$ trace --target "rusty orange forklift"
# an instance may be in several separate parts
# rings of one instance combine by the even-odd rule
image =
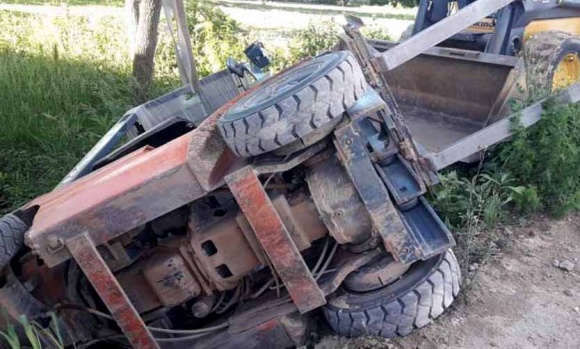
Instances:
[[[251,65],[228,60],[227,69],[198,81],[180,0],[164,3],[167,13],[175,16],[179,34],[179,65],[186,86],[127,112],[55,189],[0,219],[0,302],[12,320],[24,315],[44,329],[39,333],[48,348],[53,344],[44,334],[59,332],[67,347],[202,348],[274,348],[302,346],[321,325],[341,336],[403,336],[430,323],[450,307],[460,290],[461,271],[453,252],[454,238],[424,197],[427,188],[437,182],[437,171],[510,137],[509,110],[505,107],[522,68],[517,58],[485,53],[474,55],[436,45],[505,5],[509,0],[479,0],[391,49],[385,42],[368,42],[360,34],[361,21],[352,17],[344,28],[339,49],[302,62],[269,78],[259,70],[270,61],[259,43],[246,49]],[[433,76],[425,75],[426,61],[457,70],[454,82],[421,90]],[[470,69],[483,77],[495,76],[493,86],[464,85],[460,72]],[[520,111],[521,124],[529,127],[540,119],[543,100]],[[555,97],[555,103],[578,102],[580,87],[574,84]]]

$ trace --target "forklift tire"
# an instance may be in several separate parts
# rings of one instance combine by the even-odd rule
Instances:
[[[8,214],[0,219],[0,269],[2,269],[9,264],[12,258],[13,258],[23,245],[24,235],[28,228],[27,224],[15,215],[13,214]]]
[[[219,131],[231,150],[237,155],[243,157],[250,157],[277,150],[296,141],[302,142],[304,146],[310,145],[329,134],[342,119],[344,112],[362,96],[368,87],[364,74],[353,55],[346,50],[323,55],[292,67],[283,72],[268,79],[233,105],[218,121]]]
[[[358,292],[350,290],[343,286],[334,294],[328,298],[328,304],[323,307],[323,313],[332,330],[340,336],[354,338],[362,336],[378,336],[386,338],[391,338],[408,335],[415,329],[424,327],[442,314],[452,303],[459,293],[461,276],[458,262],[452,251],[449,251],[425,261],[416,262],[402,278],[378,290],[367,292]]]
[[[580,79],[580,37],[572,35],[568,33],[557,31],[546,31],[538,34],[529,39],[525,44],[524,49],[524,57],[526,65],[528,89],[528,95],[535,100],[542,98],[559,89],[564,88],[576,82]],[[569,78],[570,81],[556,81],[561,73],[558,69],[565,59],[572,59],[576,61],[572,70],[577,70]]]

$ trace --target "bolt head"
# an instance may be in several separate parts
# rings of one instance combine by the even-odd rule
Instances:
[[[56,250],[62,247],[62,240],[56,236],[54,235],[52,235],[47,238],[47,245],[50,250]]]

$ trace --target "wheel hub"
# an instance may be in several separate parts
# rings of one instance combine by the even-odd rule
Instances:
[[[555,91],[566,88],[580,80],[580,58],[577,53],[570,53],[565,55],[556,68],[554,72],[554,75],[552,83],[552,90]]]
[[[349,289],[356,292],[368,292],[377,290],[390,284],[396,281],[406,273],[409,269],[411,265],[404,265],[393,260],[394,259],[390,256],[381,256],[381,258],[361,268],[357,271],[349,275],[345,280],[344,285]]]

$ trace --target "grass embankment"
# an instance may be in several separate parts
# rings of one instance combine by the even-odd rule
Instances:
[[[132,102],[126,45],[123,34],[123,21],[105,17],[91,20],[81,17],[45,17],[37,15],[16,14],[1,11],[0,19],[0,211],[6,211],[43,192],[50,190],[74,165],[124,111],[131,106]]]
[[[0,11],[0,213],[8,212],[34,197],[52,189],[126,110],[134,104],[127,36],[123,17],[65,15],[51,16]],[[187,3],[188,19],[198,71],[202,77],[224,68],[227,57],[242,58],[245,45],[259,37],[259,33],[245,32],[213,4],[205,0]],[[336,42],[335,30],[328,30],[328,23],[323,24],[292,33],[294,39],[284,48],[276,48],[271,52],[275,62],[274,69],[281,69],[294,61],[329,48]],[[171,37],[166,31],[160,30],[160,40],[156,57],[156,75],[152,97],[179,86],[177,70]]]

